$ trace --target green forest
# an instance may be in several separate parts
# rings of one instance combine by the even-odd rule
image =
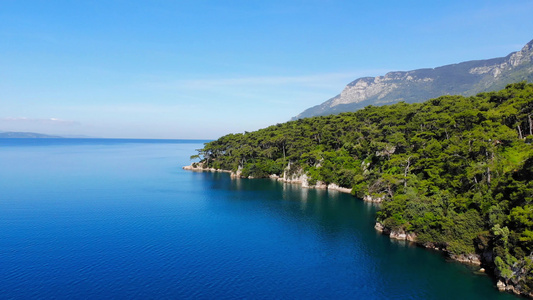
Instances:
[[[238,171],[240,176],[257,178],[286,174],[307,174],[311,186],[317,182],[334,183],[342,187],[351,188],[353,195],[361,199],[367,195],[384,198],[376,219],[390,230],[397,230],[416,234],[416,242],[421,245],[437,247],[453,255],[480,254],[485,266],[492,270],[497,279],[525,294],[532,294],[533,290],[533,112],[533,84],[522,82],[509,85],[501,91],[482,93],[472,97],[445,96],[414,104],[401,103],[380,107],[370,106],[355,112],[297,120],[242,134],[230,134],[208,143],[191,158],[199,158],[201,167]]]

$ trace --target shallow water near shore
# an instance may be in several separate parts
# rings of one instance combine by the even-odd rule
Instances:
[[[281,299],[519,299],[512,295],[498,292],[490,278],[463,264],[447,261],[440,253],[415,247],[405,242],[393,241],[373,230],[377,207],[340,192],[308,189],[267,179],[231,179],[228,173],[194,172],[182,170],[182,166],[190,164],[189,157],[203,144],[199,141],[74,139],[0,139],[0,296],[5,299],[50,298],[222,299],[248,298]]]

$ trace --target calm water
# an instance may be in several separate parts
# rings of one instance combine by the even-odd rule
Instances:
[[[457,263],[448,262],[437,253],[392,241],[376,233],[373,227],[376,208],[345,194],[304,189],[267,180],[231,180],[227,174],[186,172],[181,168],[202,144],[196,141],[179,141],[2,139],[0,146],[0,299],[54,298],[65,299],[82,298],[193,299],[326,299],[518,299],[511,295],[497,292],[489,278]]]

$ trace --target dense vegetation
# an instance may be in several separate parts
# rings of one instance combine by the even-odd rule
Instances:
[[[523,82],[510,85],[498,92],[482,93],[472,97],[444,96],[423,103],[411,104],[402,103],[379,107],[370,106],[357,112],[303,119],[275,125],[258,131],[227,135],[207,144],[198,152],[203,166],[242,172],[241,176],[264,177],[270,174],[295,173],[307,174],[312,185],[318,181],[353,188],[353,194],[360,198],[367,195],[385,198],[377,219],[389,229],[416,233],[418,243],[440,247],[454,254],[480,254],[488,265],[493,267],[498,278],[529,295],[533,290],[533,180],[533,123],[533,85]]]

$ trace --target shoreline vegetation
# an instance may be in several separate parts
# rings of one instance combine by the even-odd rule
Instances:
[[[305,175],[297,177],[287,178],[272,173],[268,178],[284,183],[300,185],[303,188],[330,190],[351,194],[353,189],[340,187],[335,184],[331,184],[327,185],[321,182],[317,182],[317,184],[310,186]],[[416,234],[412,232],[407,233],[402,230],[392,230],[386,227],[381,222],[376,222],[375,227],[376,231],[388,236],[392,239],[411,242],[417,244],[416,238]],[[239,178],[244,178],[238,173],[228,170],[209,168],[204,168],[201,163],[194,163],[187,166],[183,166],[182,169],[190,171],[201,172],[213,172],[230,173],[230,177],[234,179]],[[451,253],[444,253],[450,258],[457,261],[473,265],[481,265],[481,260],[479,256],[475,254],[465,255],[455,255]],[[360,200],[380,205],[383,200],[383,197],[373,197],[370,195],[366,195]],[[422,246],[428,248],[439,251],[444,250],[434,246],[418,244],[418,246]],[[250,176],[246,179],[255,179]]]
[[[207,144],[190,158],[200,160],[183,169],[198,171],[214,171],[229,172],[233,178],[272,178],[283,182],[298,183],[305,187],[338,190],[350,193],[360,199],[380,203],[375,229],[392,238],[412,242],[423,247],[442,251],[451,258],[466,263],[477,265],[493,277],[496,287],[501,290],[533,298],[533,84],[522,82],[509,85],[502,91],[483,93],[471,97],[444,96],[421,103],[410,104],[404,103],[378,107],[373,106],[351,113],[301,119],[242,134],[229,134]]]

